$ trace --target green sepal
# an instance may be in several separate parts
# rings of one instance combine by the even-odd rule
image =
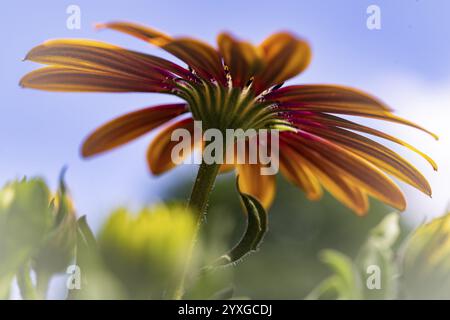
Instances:
[[[240,241],[229,251],[216,260],[212,267],[225,266],[235,263],[242,259],[246,255],[257,250],[263,239],[268,229],[268,217],[266,211],[257,199],[250,195],[241,192],[239,188],[239,176],[236,181],[237,189],[240,195],[241,201],[247,217],[247,225],[246,230]]]

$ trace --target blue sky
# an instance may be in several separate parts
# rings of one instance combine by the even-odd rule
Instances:
[[[191,35],[213,43],[218,32],[225,30],[257,43],[273,32],[280,30],[289,30],[309,40],[315,56],[308,70],[293,81],[304,83],[336,83],[354,86],[369,91],[385,100],[404,116],[427,126],[441,135],[441,142],[436,142],[408,129],[386,128],[417,144],[436,158],[441,169],[436,175],[418,158],[402,152],[423,170],[435,189],[435,199],[428,200],[405,186],[406,191],[411,200],[410,210],[418,215],[425,210],[444,210],[450,194],[448,184],[450,173],[445,167],[449,160],[449,136],[445,119],[449,118],[450,84],[450,19],[450,0],[425,0],[367,1],[363,0],[283,1],[100,1],[42,1],[7,1],[0,6],[2,48],[0,52],[0,137],[0,182],[21,176],[43,175],[53,186],[62,165],[69,165],[67,178],[80,213],[89,215],[95,226],[113,208],[119,205],[139,206],[159,199],[178,179],[193,178],[194,168],[182,168],[158,178],[149,176],[145,161],[145,152],[152,135],[147,136],[118,150],[89,161],[82,160],[79,155],[79,146],[86,134],[107,120],[131,110],[164,102],[175,101],[172,97],[150,94],[90,94],[50,93],[20,89],[18,82],[22,75],[36,67],[33,63],[20,61],[30,48],[50,38],[92,38],[167,57],[163,52],[133,38],[109,31],[95,32],[92,27],[93,23],[114,20],[128,20],[144,23],[174,35]],[[366,26],[366,8],[373,3],[381,8],[381,30],[368,30]],[[73,3],[81,8],[81,30],[66,29],[66,8]]]

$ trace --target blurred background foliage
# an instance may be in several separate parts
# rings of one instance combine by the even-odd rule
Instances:
[[[371,208],[367,216],[360,218],[328,194],[324,195],[323,199],[317,202],[312,202],[297,188],[292,185],[283,178],[278,176],[276,201],[269,212],[269,230],[258,252],[248,256],[233,268],[233,280],[235,292],[238,296],[246,296],[256,299],[304,299],[312,289],[330,273],[329,268],[320,261],[319,254],[323,249],[333,249],[355,258],[361,246],[366,240],[370,231],[392,210],[378,201],[371,201]],[[235,179],[233,173],[219,177],[212,194],[207,216],[207,222],[202,229],[204,242],[210,244],[221,243],[223,247],[230,247],[237,242],[245,227],[245,219],[234,184]],[[172,194],[168,194],[167,199],[185,200],[190,190],[190,184],[174,190]],[[407,225],[401,225],[403,236],[410,232]]]
[[[269,230],[258,252],[250,254],[232,266],[203,270],[238,242],[246,227],[246,218],[243,213],[233,174],[220,176],[213,191],[206,220],[197,243],[192,266],[188,270],[186,298],[191,299],[364,299],[431,298],[450,299],[450,215],[435,219],[413,230],[402,223],[401,215],[375,201],[371,202],[371,210],[367,216],[359,218],[327,194],[320,202],[311,202],[297,189],[279,177],[277,199],[269,214]],[[134,213],[123,207],[113,211],[96,236],[89,228],[86,216],[76,218],[75,208],[62,178],[58,189],[54,194],[42,179],[32,178],[6,184],[0,192],[0,297],[8,298],[15,282],[23,299],[42,299],[46,297],[48,282],[56,275],[64,274],[69,266],[75,264],[80,267],[80,290],[64,290],[59,298],[78,299],[167,299],[173,297],[173,291],[183,269],[196,222],[192,213],[186,209],[184,203],[190,190],[190,184],[182,184],[166,197],[171,201],[146,207]],[[370,275],[380,273],[379,281]],[[67,283],[74,281],[66,273]]]

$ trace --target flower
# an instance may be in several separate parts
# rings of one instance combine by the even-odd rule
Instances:
[[[203,129],[280,129],[280,168],[283,175],[305,192],[310,200],[320,199],[323,187],[359,215],[368,211],[368,196],[372,196],[399,210],[405,210],[406,202],[400,188],[385,174],[387,173],[431,196],[431,189],[426,179],[417,169],[395,152],[357,132],[379,137],[402,145],[421,155],[437,170],[436,164],[426,155],[400,139],[374,129],[343,118],[338,115],[348,115],[379,119],[407,125],[435,135],[413,123],[394,115],[388,107],[378,99],[356,89],[333,85],[291,85],[282,87],[283,82],[301,73],[309,64],[312,53],[307,42],[288,32],[275,33],[257,46],[237,39],[228,33],[219,33],[217,49],[204,42],[186,37],[172,37],[156,30],[132,23],[112,22],[98,25],[100,29],[111,29],[129,34],[163,49],[187,64],[187,68],[158,57],[128,50],[101,42],[89,40],[50,40],[29,51],[26,59],[48,65],[26,75],[21,81],[21,86],[49,91],[104,92],[154,92],[170,94],[181,98],[184,102],[150,107],[127,114],[111,121],[94,131],[83,144],[82,156],[90,157],[122,145],[164,124],[170,122],[155,138],[148,149],[147,158],[150,169],[154,174],[162,174],[175,166],[171,159],[171,150],[177,142],[171,141],[171,133],[178,128],[194,131],[194,120],[202,120]],[[261,164],[235,164],[241,190],[256,197],[267,208],[272,203],[275,193],[275,177],[260,175]]]
[[[159,204],[151,207],[142,209],[138,214],[134,215],[125,209],[119,209],[110,216],[101,231],[98,240],[99,251],[105,266],[123,285],[129,295],[136,298],[161,298],[163,289],[173,285],[172,283],[182,271],[196,227],[194,215],[183,206],[176,204],[169,206]]]
[[[450,214],[448,211],[446,214],[418,227],[408,239],[404,248],[402,263],[402,281],[404,288],[405,299],[450,299],[450,293]]]
[[[9,288],[9,282],[16,273],[20,279],[21,269],[26,269],[29,264],[33,267],[37,281],[40,285],[40,289],[46,290],[50,277],[57,273],[63,272],[74,259],[76,239],[76,218],[71,199],[66,192],[66,188],[61,174],[60,186],[57,193],[52,193],[43,179],[37,178],[15,180],[6,184],[0,191],[0,297],[6,296],[4,290]]]

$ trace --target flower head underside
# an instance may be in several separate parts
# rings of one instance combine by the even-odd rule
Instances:
[[[288,32],[275,33],[258,45],[238,39],[228,33],[219,33],[217,48],[196,39],[185,37],[172,37],[156,30],[132,23],[113,22],[97,25],[102,29],[111,29],[131,35],[161,48],[182,61],[185,67],[168,60],[96,41],[67,39],[47,41],[31,50],[25,59],[48,65],[26,75],[21,81],[21,86],[43,90],[71,92],[152,92],[170,94],[180,98],[183,102],[148,107],[122,116],[107,123],[93,132],[82,145],[82,156],[89,157],[113,149],[164,125],[150,145],[147,154],[150,169],[155,174],[166,172],[175,166],[171,159],[171,150],[177,142],[171,141],[171,133],[178,128],[194,131],[194,121],[202,121],[204,129],[276,129],[280,131],[280,170],[286,178],[305,192],[310,200],[320,199],[324,188],[359,215],[368,211],[368,196],[372,196],[397,209],[404,211],[406,204],[403,194],[388,174],[431,196],[431,189],[425,177],[405,159],[384,145],[369,138],[373,136],[399,144],[419,154],[436,170],[437,166],[431,158],[404,141],[373,128],[348,120],[345,116],[356,116],[382,120],[410,126],[436,136],[420,126],[393,114],[391,109],[378,99],[357,89],[336,85],[308,84],[283,86],[284,82],[304,71],[311,60],[311,51],[307,42]],[[223,167],[223,171],[234,168],[240,177],[239,182],[241,190],[256,197],[265,207],[269,207],[275,195],[275,177],[260,175],[261,164],[237,164]]]

